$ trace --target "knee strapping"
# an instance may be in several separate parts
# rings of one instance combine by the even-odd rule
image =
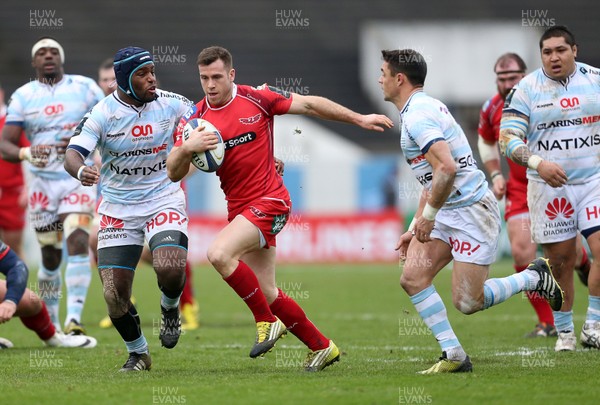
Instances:
[[[89,235],[91,228],[92,222],[92,218],[89,214],[71,213],[65,219],[63,223],[64,235],[66,239],[74,232],[79,229],[80,229]]]
[[[51,230],[47,231],[36,231],[37,240],[42,248],[47,246],[51,246],[57,249],[62,249],[62,231],[56,230]]]

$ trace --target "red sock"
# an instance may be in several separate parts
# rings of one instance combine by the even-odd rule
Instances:
[[[288,296],[280,289],[278,296],[270,306],[272,311],[286,326],[291,333],[292,333],[313,351],[324,349],[329,346],[329,339],[325,337],[307,317],[305,313],[302,309],[293,299]]]
[[[239,265],[231,275],[224,279],[244,301],[253,314],[256,322],[275,322],[276,318],[271,311],[266,298],[260,288],[258,280],[252,270],[243,262],[239,260]]]
[[[186,280],[180,299],[180,307],[186,304],[193,304],[194,298],[193,300],[192,279],[192,272],[190,263],[188,261],[185,268]]]
[[[23,324],[28,328],[36,332],[40,339],[45,340],[43,341],[50,339],[56,332],[55,328],[50,319],[45,303],[42,300],[42,308],[39,313],[33,316],[27,317],[20,317]]]
[[[554,326],[554,320],[552,310],[548,302],[543,298],[536,292],[531,292],[527,291],[526,294],[528,298],[538,317],[539,323],[543,323]],[[527,265],[523,266],[517,266],[513,266],[518,274],[527,268]]]

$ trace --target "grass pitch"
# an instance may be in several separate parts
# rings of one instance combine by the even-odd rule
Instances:
[[[408,298],[398,285],[399,269],[394,265],[352,265],[314,266],[279,266],[278,285],[299,302],[316,325],[339,346],[343,353],[341,361],[319,373],[306,373],[301,368],[307,349],[291,334],[279,342],[276,348],[262,359],[249,359],[248,354],[254,340],[255,328],[250,311],[211,267],[201,266],[194,268],[195,295],[200,305],[200,329],[184,333],[175,349],[169,350],[160,347],[158,339],[159,295],[153,270],[141,266],[137,271],[134,289],[145,335],[149,341],[153,364],[152,371],[125,375],[117,372],[128,356],[124,345],[115,329],[102,330],[97,326],[105,311],[99,279],[94,275],[83,319],[89,334],[98,339],[98,347],[90,350],[45,348],[34,333],[26,329],[17,318],[0,327],[0,335],[13,341],[15,348],[0,352],[1,404],[80,404],[84,403],[129,404],[183,403],[190,404],[405,404],[418,403],[441,404],[596,404],[598,400],[597,376],[600,362],[600,352],[579,349],[574,353],[554,353],[554,339],[524,339],[524,335],[533,328],[536,318],[524,295],[519,294],[505,303],[475,315],[465,316],[452,307],[450,296],[450,270],[441,271],[435,284],[445,303],[454,329],[473,362],[474,373],[427,376],[414,374],[432,365],[440,354],[439,346],[420,320]],[[575,325],[578,338],[587,308],[587,291],[576,281]],[[511,261],[503,260],[492,266],[491,278],[512,274]]]

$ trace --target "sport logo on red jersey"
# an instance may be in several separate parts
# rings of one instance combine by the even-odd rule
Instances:
[[[48,207],[49,203],[49,200],[47,196],[41,192],[37,191],[32,194],[29,201],[30,209],[33,210],[40,208],[44,210]]]
[[[125,226],[123,220],[111,217],[106,215],[102,215],[100,222],[100,229],[112,228],[121,229]]]
[[[551,221],[557,218],[560,213],[565,219],[569,219],[573,214],[574,210],[570,202],[568,202],[566,198],[562,197],[560,198],[555,198],[552,202],[548,203],[547,207],[545,211],[546,214]]]
[[[261,117],[262,117],[262,113],[259,113],[251,117],[245,118],[239,118],[239,120],[242,124],[246,125],[250,125],[260,121]]]

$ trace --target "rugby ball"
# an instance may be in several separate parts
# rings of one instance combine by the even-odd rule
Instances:
[[[215,172],[223,163],[225,152],[225,146],[220,133],[214,125],[208,121],[201,119],[192,119],[185,124],[183,131],[183,138],[184,142],[188,140],[192,132],[195,128],[203,126],[205,131],[214,132],[219,139],[216,149],[208,150],[202,153],[193,153],[191,162],[197,168],[205,172]]]
[[[13,347],[13,343],[7,339],[5,338],[0,337],[0,350],[3,349],[11,348]]]

